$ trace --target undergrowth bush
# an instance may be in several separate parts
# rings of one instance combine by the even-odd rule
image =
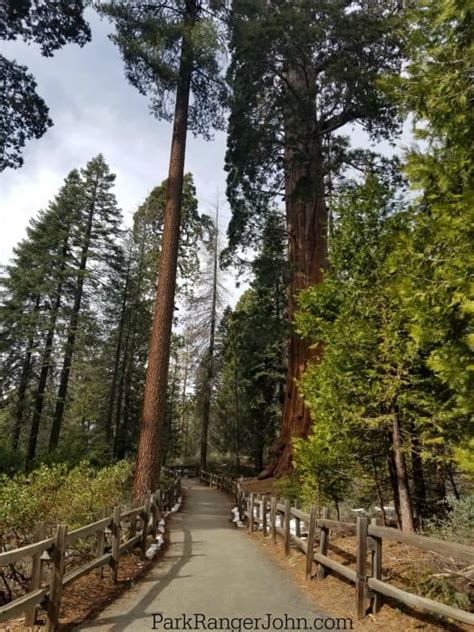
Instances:
[[[28,474],[18,474],[11,478],[4,475],[0,477],[0,544],[4,547],[8,543],[20,546],[30,541],[35,524],[39,521],[45,521],[49,531],[59,523],[67,524],[69,529],[73,529],[93,521],[102,507],[106,506],[110,508],[124,500],[128,492],[132,467],[128,461],[121,461],[115,464],[98,470],[84,462],[71,469],[64,464],[43,465]]]
[[[460,543],[472,545],[474,542],[474,495],[471,494],[458,500],[453,498],[448,499],[448,511],[445,516],[428,522],[425,526],[424,530],[427,535]]]
[[[281,496],[289,499],[293,502],[301,499],[301,485],[299,479],[294,475],[286,475],[276,480],[273,485],[273,489],[277,496]]]

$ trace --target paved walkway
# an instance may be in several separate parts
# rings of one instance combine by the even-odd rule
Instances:
[[[276,630],[292,629],[291,622],[276,620],[267,627],[267,612],[276,617],[306,617],[309,629],[325,629],[321,619],[314,627],[314,618],[322,616],[298,586],[293,583],[289,575],[231,523],[232,501],[221,492],[204,486],[197,481],[183,479],[184,503],[181,511],[173,515],[170,521],[171,542],[163,558],[147,575],[100,614],[98,618],[81,626],[79,630],[96,632],[125,631],[207,629],[191,619],[172,622],[174,627],[166,627],[164,617],[192,616],[196,613],[207,617],[246,618],[263,617],[260,626],[250,622],[242,622],[240,628],[237,620],[215,626],[211,620],[207,620],[208,629],[251,630],[259,629]]]

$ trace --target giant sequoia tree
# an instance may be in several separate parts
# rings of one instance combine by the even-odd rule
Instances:
[[[90,39],[90,28],[83,18],[84,4],[82,0],[75,0],[67,2],[50,2],[43,0],[4,0],[0,5],[0,40],[21,40],[38,43],[44,56],[52,56],[56,50],[70,42],[77,43],[82,46]],[[0,172],[7,167],[17,168],[23,164],[21,153],[27,139],[41,137],[52,124],[46,104],[36,91],[36,83],[32,75],[27,72],[27,68],[0,55]]]
[[[134,497],[140,497],[154,487],[159,470],[159,450],[164,438],[168,374],[172,323],[174,307],[180,228],[186,142],[188,129],[207,135],[210,127],[222,125],[221,104],[224,93],[223,84],[219,80],[219,21],[220,3],[195,0],[172,0],[143,3],[136,0],[103,3],[101,11],[115,22],[116,32],[112,38],[121,50],[129,80],[140,92],[151,96],[151,108],[155,115],[173,120],[173,129],[160,255],[155,307],[150,342],[134,488]],[[168,109],[170,98],[174,101],[174,112]]]
[[[336,132],[351,123],[357,123],[376,139],[393,132],[396,125],[393,108],[378,86],[382,75],[399,71],[398,1],[300,0],[296,2],[252,0],[235,1],[230,24],[232,60],[228,74],[233,91],[227,156],[228,194],[233,210],[233,217],[229,229],[230,247],[233,251],[240,245],[251,242],[272,198],[280,195],[285,199],[290,269],[289,300],[289,319],[293,318],[297,296],[301,289],[321,282],[327,263],[327,177],[351,159],[347,141]],[[281,474],[291,467],[291,437],[307,435],[310,425],[310,418],[297,386],[308,360],[321,353],[321,349],[311,350],[306,342],[293,333],[289,345],[289,361],[281,436],[272,461],[264,474]]]

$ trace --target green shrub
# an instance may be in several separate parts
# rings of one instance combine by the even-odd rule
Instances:
[[[12,479],[4,475],[0,477],[0,544],[5,545],[13,536],[17,547],[30,541],[35,523],[41,520],[46,522],[49,531],[59,523],[67,524],[69,529],[73,529],[93,521],[102,507],[111,507],[125,500],[131,478],[131,463],[122,461],[97,471],[89,464],[84,462],[70,470],[65,464],[43,465],[28,474],[17,474]]]
[[[287,475],[282,477],[274,482],[273,487],[274,491],[277,496],[282,496],[289,499],[293,502],[301,499],[301,485],[299,479],[294,475]]]
[[[470,545],[474,544],[474,494],[458,500],[454,499],[449,499],[448,504],[448,513],[443,518],[430,521],[426,524],[424,529],[427,535]]]
[[[10,476],[19,470],[23,466],[24,462],[24,457],[20,452],[15,451],[5,444],[0,444],[0,475],[5,474]]]

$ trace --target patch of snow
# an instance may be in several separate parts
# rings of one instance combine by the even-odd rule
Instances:
[[[154,558],[160,549],[164,542],[163,535],[158,535],[160,536],[157,536],[156,540],[147,550],[145,554],[146,558],[150,560]]]

